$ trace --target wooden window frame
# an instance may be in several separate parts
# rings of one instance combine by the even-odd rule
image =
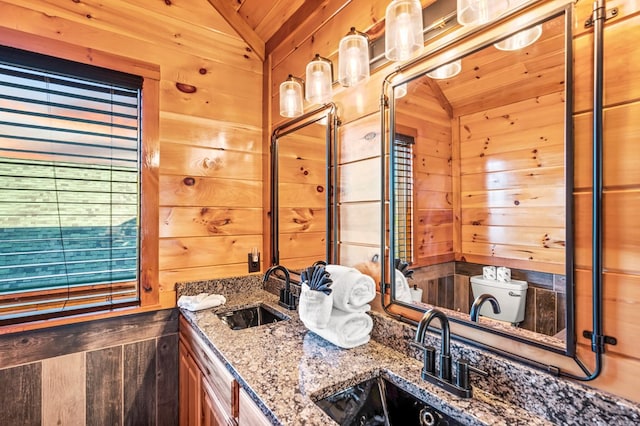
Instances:
[[[0,335],[9,333],[41,328],[160,309],[160,287],[158,278],[159,264],[159,218],[158,214],[159,196],[159,115],[160,69],[158,65],[144,62],[108,53],[6,28],[0,28],[0,39],[3,45],[42,54],[141,76],[144,80],[141,92],[142,105],[141,120],[141,145],[140,224],[140,255],[138,284],[139,290],[139,305],[134,307],[100,311],[57,318],[21,323],[0,327]]]

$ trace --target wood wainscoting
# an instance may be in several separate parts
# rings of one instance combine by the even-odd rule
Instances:
[[[0,420],[7,425],[137,425],[146,424],[171,426],[178,424],[178,309],[168,309],[159,311],[73,324],[0,336],[0,382],[3,388],[0,394]]]

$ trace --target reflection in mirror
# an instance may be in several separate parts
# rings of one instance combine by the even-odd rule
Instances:
[[[452,318],[467,322],[474,299],[485,293],[497,297],[502,314],[494,314],[491,304],[485,303],[480,311],[479,325],[570,354],[573,343],[566,345],[567,330],[573,335],[572,296],[566,284],[573,267],[566,242],[570,237],[571,164],[565,162],[571,153],[568,133],[570,116],[567,112],[568,38],[565,13],[541,22],[530,23],[534,30],[501,40],[488,40],[455,62],[450,55],[437,66],[403,80],[396,79],[396,88],[405,83],[407,94],[391,103],[390,134],[395,135],[390,156],[390,234],[388,244],[394,255],[389,264],[393,301],[420,310],[435,306],[447,309]],[[395,267],[400,261],[408,263],[413,273],[409,278]]]
[[[336,239],[331,235],[338,229],[334,226],[335,214],[335,203],[331,189],[335,178],[335,157],[334,153],[337,131],[337,121],[334,104],[328,104],[318,109],[306,114],[279,127],[273,133],[271,145],[271,189],[272,265],[281,265],[293,271],[301,270],[320,260],[328,263],[333,261],[336,251],[334,247]]]

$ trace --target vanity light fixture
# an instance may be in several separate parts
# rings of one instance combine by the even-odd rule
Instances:
[[[404,61],[409,59],[424,46],[422,10],[420,0],[393,0],[386,8],[385,33],[385,55],[387,59],[394,61]]]
[[[462,68],[461,63],[461,59],[459,59],[441,66],[427,73],[426,75],[434,79],[445,79],[453,77],[460,73]]]
[[[341,40],[339,44],[339,62],[338,79],[341,85],[345,87],[350,87],[368,78],[370,74],[369,66],[369,41],[367,35],[356,30],[354,26],[350,30]]]
[[[494,20],[509,8],[509,0],[457,0],[457,20],[462,25],[480,25],[485,24]]]
[[[332,62],[328,59],[316,54],[313,60],[307,64],[306,69],[305,99],[311,104],[326,104],[332,101],[332,89],[333,75]]]
[[[540,37],[542,33],[542,25],[533,26],[535,27],[520,31],[501,41],[494,43],[494,47],[500,50],[507,51],[513,51],[521,49],[535,43]]]
[[[303,90],[304,82],[302,79],[292,76],[290,73],[288,77],[280,86],[280,115],[289,118],[300,117],[303,113]]]

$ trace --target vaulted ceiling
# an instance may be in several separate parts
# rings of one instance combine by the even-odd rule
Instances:
[[[233,8],[246,22],[256,33],[263,41],[267,42],[284,23],[305,3],[305,0],[226,0]]]
[[[288,30],[309,18],[314,12],[328,7],[338,11],[345,4],[352,0],[212,0],[208,0],[260,57],[264,60],[265,54],[265,46],[274,46],[286,36]]]
[[[207,0],[227,21],[258,55],[262,59],[266,58],[265,51],[269,52],[281,42],[300,25],[317,15],[322,14],[317,25],[321,24],[354,0]],[[436,0],[420,0],[423,8]],[[372,2],[384,5],[392,0],[372,0]]]

